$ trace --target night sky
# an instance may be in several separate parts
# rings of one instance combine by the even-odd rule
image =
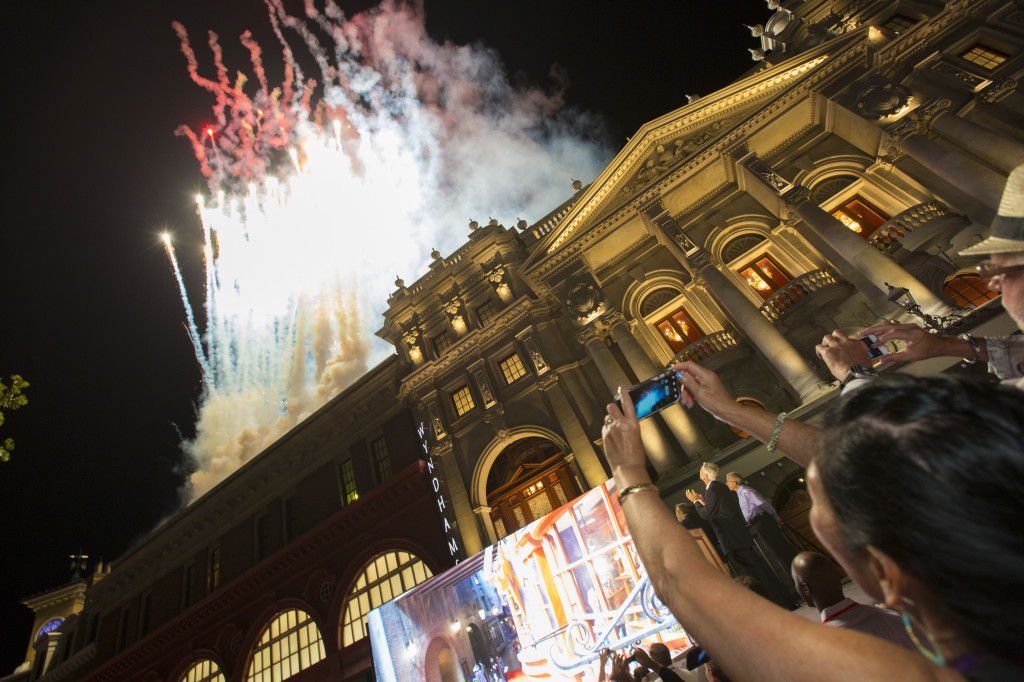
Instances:
[[[209,120],[212,97],[190,81],[171,23],[175,19],[187,26],[206,76],[214,71],[204,35],[208,29],[219,33],[229,67],[246,70],[250,63],[236,36],[248,28],[263,46],[268,72],[280,73],[280,56],[262,0],[97,0],[91,1],[4,0],[0,5],[6,157],[0,275],[3,295],[0,375],[20,374],[30,382],[28,406],[7,414],[0,438],[13,437],[17,445],[12,462],[0,465],[2,575],[0,615],[4,636],[0,677],[22,662],[32,617],[19,600],[69,581],[68,556],[81,548],[92,559],[114,560],[179,507],[178,489],[184,477],[179,441],[192,435],[201,375],[183,325],[184,313],[159,235],[162,230],[198,230],[193,197],[206,187],[188,142],[172,133],[183,122],[197,129]],[[743,24],[763,23],[771,12],[758,0],[636,0],[512,0],[502,3],[461,0],[425,0],[427,29],[436,40],[489,45],[499,53],[514,81],[551,88],[551,69],[557,66],[568,76],[567,105],[604,117],[609,149],[617,151],[642,124],[686,104],[686,94],[708,94],[755,66],[746,49],[758,46]],[[189,290],[201,292],[201,262],[178,251]],[[375,5],[338,1],[347,14]],[[287,0],[286,7],[298,14],[303,3]]]

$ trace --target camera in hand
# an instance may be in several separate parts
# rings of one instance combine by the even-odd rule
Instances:
[[[636,409],[636,415],[638,419],[642,419],[679,402],[681,394],[681,374],[673,370],[669,370],[629,388],[628,392]],[[615,401],[621,410],[621,403],[617,395]]]

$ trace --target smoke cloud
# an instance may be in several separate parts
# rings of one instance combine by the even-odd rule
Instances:
[[[195,439],[183,444],[194,465],[189,494],[202,495],[362,375],[391,351],[372,337],[397,273],[411,280],[424,273],[432,247],[448,254],[466,240],[468,219],[494,217],[509,225],[519,216],[536,221],[568,197],[570,177],[594,178],[610,157],[598,118],[564,108],[562,77],[548,90],[511,84],[498,54],[485,47],[435,43],[426,33],[422,5],[387,1],[373,10],[346,18],[332,0],[321,10],[306,0],[302,18],[287,14],[281,0],[266,0],[284,67],[282,83],[272,87],[263,63],[269,54],[247,31],[239,37],[250,57],[249,74],[230,77],[216,33],[207,34],[214,75],[205,77],[184,26],[174,23],[192,80],[213,95],[213,126],[198,132],[182,125],[176,133],[189,139],[211,192],[199,200],[205,246],[207,324],[195,345],[204,380]],[[316,78],[304,75],[302,63],[315,64]]]

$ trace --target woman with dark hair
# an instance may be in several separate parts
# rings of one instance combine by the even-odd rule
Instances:
[[[604,429],[604,445],[631,533],[657,594],[714,660],[735,680],[879,680],[1024,680],[1024,535],[1019,529],[1024,510],[1024,393],[1010,388],[973,384],[945,377],[914,378],[903,375],[881,379],[840,399],[824,430],[735,403],[714,373],[688,362],[680,364],[685,403],[698,402],[719,419],[739,427],[806,465],[813,531],[867,594],[904,614],[909,632],[925,632],[930,640],[919,643],[924,656],[856,631],[824,627],[781,609],[741,587],[709,565],[685,530],[680,528],[651,485],[633,406],[626,391],[619,389],[623,408],[610,403]]]

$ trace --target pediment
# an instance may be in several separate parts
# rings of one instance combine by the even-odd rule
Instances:
[[[725,138],[741,137],[745,128],[756,126],[766,108],[827,65],[831,53],[844,47],[833,42],[830,46],[806,52],[777,66],[754,73],[710,95],[698,99],[643,126],[544,238],[525,265],[529,269],[568,247],[595,225],[641,198],[645,191],[667,175],[687,166],[695,166],[716,160],[721,155],[713,153]]]

